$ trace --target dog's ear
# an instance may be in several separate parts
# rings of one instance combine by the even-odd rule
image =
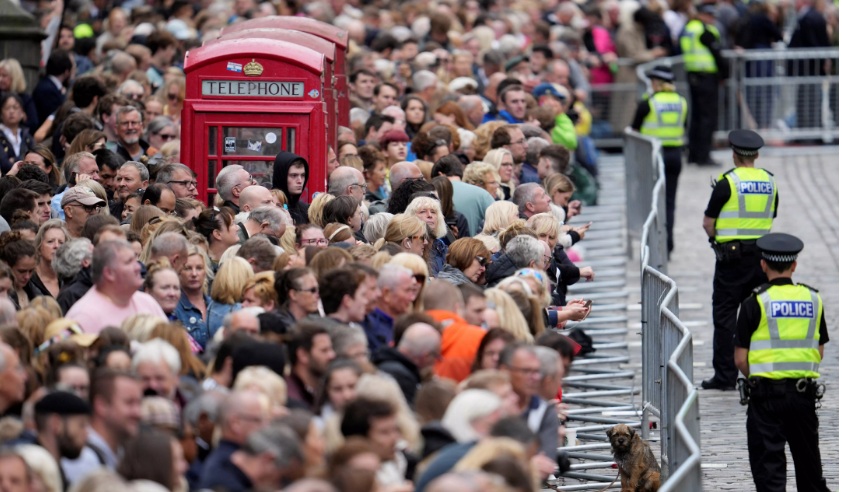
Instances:
[[[609,439],[613,437],[614,432],[614,428],[613,427],[606,430],[606,434]]]
[[[635,433],[635,429],[633,427],[629,427],[629,438],[630,438],[634,437]]]

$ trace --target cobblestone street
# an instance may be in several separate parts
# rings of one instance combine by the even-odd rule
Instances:
[[[795,280],[818,288],[822,295],[831,341],[826,347],[821,373],[827,389],[819,414],[821,450],[825,476],[832,491],[839,488],[839,281],[838,207],[839,157],[837,147],[763,149],[759,164],[775,175],[780,192],[780,203],[773,231],[795,234],[805,242],[805,248],[799,257]],[[711,375],[712,339],[711,297],[714,257],[701,226],[703,213],[709,199],[711,178],[730,168],[730,152],[722,151],[715,158],[725,163],[720,169],[685,165],[679,183],[675,227],[676,247],[669,265],[669,275],[678,283],[681,319],[693,333],[694,349],[694,380],[697,386]],[[745,408],[739,405],[738,392],[701,391],[700,398],[703,480],[706,490],[752,490],[745,431]],[[634,300],[639,300],[639,292],[634,293],[635,285],[639,285],[636,261],[629,267],[630,285]],[[788,490],[795,490],[794,470],[790,459],[788,467]],[[629,342],[640,345],[638,330],[631,330]],[[639,327],[639,315],[629,317],[633,327]]]

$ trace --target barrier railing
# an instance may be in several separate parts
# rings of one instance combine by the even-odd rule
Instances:
[[[627,195],[639,194],[632,198],[627,198],[629,205],[629,231],[633,230],[632,222],[646,216],[640,229],[641,299],[641,311],[643,382],[642,387],[643,405],[642,433],[648,438],[650,416],[660,419],[661,458],[663,483],[660,491],[702,491],[698,394],[693,385],[692,335],[678,317],[678,293],[676,283],[665,274],[666,267],[665,203],[663,162],[658,141],[627,129],[625,133],[624,153],[629,178]]]
[[[718,118],[714,139],[723,142],[727,140],[727,133],[737,127],[755,130],[768,140],[787,142],[806,140],[818,140],[828,143],[838,138],[839,128],[839,48],[803,48],[805,49],[729,50],[721,52],[731,74],[719,89]],[[648,87],[648,80],[643,73],[658,63],[671,65],[675,73],[677,90],[690,102],[689,91],[682,56],[674,56],[636,65],[629,59],[618,59],[620,70],[636,71],[638,82],[622,82],[593,86],[590,105],[594,122],[592,135],[597,147],[618,147],[623,144],[623,131],[631,122],[636,104]]]
[[[752,129],[768,140],[781,141],[819,140],[828,144],[838,138],[839,126],[838,104],[839,100],[839,52],[837,48],[805,48],[799,49],[729,50],[721,52],[728,66],[729,75],[720,89],[717,104],[719,110],[714,140],[727,141],[727,133],[736,128]],[[690,102],[687,75],[681,55],[638,65],[636,71],[643,91],[650,83],[643,73],[656,64],[667,64],[671,66],[676,77],[676,89]]]

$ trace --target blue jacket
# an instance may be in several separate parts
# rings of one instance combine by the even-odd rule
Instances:
[[[505,121],[510,124],[519,124],[524,123],[524,121],[515,117],[509,113],[505,110],[500,110],[495,114],[490,112],[485,114],[483,118],[482,123],[486,123],[490,121],[494,121],[501,120]]]
[[[447,245],[443,239],[439,238],[434,240],[429,263],[430,263],[430,277],[436,277],[438,273],[442,270],[445,264],[448,249]]]
[[[368,342],[369,351],[373,353],[380,348],[390,346],[393,340],[393,326],[394,320],[387,314],[378,308],[368,315],[362,323]]]
[[[520,180],[521,184],[528,183],[541,183],[540,177],[539,177],[537,169],[531,164],[527,162],[524,162],[521,169]]]
[[[173,313],[176,319],[182,323],[192,338],[204,348],[212,336],[208,329],[208,323],[203,319],[201,311],[191,303],[183,291],[181,297]],[[210,316],[212,300],[209,295],[204,295],[205,304],[209,318]]]

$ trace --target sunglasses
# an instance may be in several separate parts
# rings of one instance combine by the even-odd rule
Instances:
[[[156,135],[159,136],[162,140],[167,141],[173,140],[176,138],[177,138],[175,134],[166,134],[160,133]]]
[[[482,267],[486,267],[487,264],[490,263],[489,259],[486,258],[482,256],[476,256],[475,258],[480,265]]]
[[[319,292],[319,288],[317,287],[318,286],[307,289],[303,289],[295,288],[292,289],[301,292],[308,292],[312,294],[316,294]]]
[[[413,275],[413,277],[419,285],[423,285],[427,282],[427,278],[425,275],[421,274],[415,274],[417,275]]]
[[[168,94],[167,98],[172,101],[175,101],[179,99],[179,95],[177,94]]]
[[[99,212],[102,207],[99,205],[88,205],[78,204],[77,206],[84,209],[87,213],[92,213]]]

